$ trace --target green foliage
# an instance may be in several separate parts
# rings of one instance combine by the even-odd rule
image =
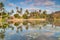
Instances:
[[[7,13],[3,12],[2,13],[2,22],[5,22],[6,21],[6,17],[7,19],[9,15]]]
[[[35,18],[40,18],[40,14],[39,13],[35,11],[36,12],[31,12],[30,15],[31,13],[30,17]]]
[[[23,25],[27,25],[29,23],[25,21],[24,23],[23,21]]]
[[[19,26],[19,24],[21,23],[17,22],[13,25],[18,26]]]
[[[5,22],[5,19],[2,19],[2,22]]]
[[[42,14],[41,13],[40,18],[44,18],[46,17]]]
[[[4,5],[1,1],[0,4],[0,8],[4,7]]]
[[[2,18],[7,18],[9,15],[7,13],[3,12],[2,14]]]
[[[5,23],[4,25],[3,23],[3,28],[5,28],[9,26],[9,24]]]
[[[36,24],[40,24],[40,21],[36,21],[35,20]]]
[[[0,37],[2,40],[6,37],[5,36],[4,32],[1,32]]]
[[[29,12],[27,8],[25,12],[27,13],[25,14],[29,14]]]
[[[48,11],[43,11],[44,16],[47,12]]]
[[[8,24],[12,24],[13,22],[14,21],[9,21]]]
[[[20,14],[14,14],[14,17],[17,18],[22,18],[18,15]]]
[[[28,18],[27,14],[24,14],[23,17],[24,19],[28,19]]]

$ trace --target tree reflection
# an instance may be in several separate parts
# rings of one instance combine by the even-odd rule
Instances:
[[[20,27],[17,27],[17,31],[16,31],[18,34],[19,30],[19,28],[22,33],[23,28],[22,30],[22,26],[18,26]]]
[[[28,30],[29,26],[27,24],[26,26],[26,30]]]
[[[19,24],[21,23],[17,22],[13,25],[15,26],[19,26]]]
[[[1,24],[0,27],[1,28],[2,28]]]
[[[5,36],[4,32],[5,33],[6,32],[2,31],[0,33],[0,40],[4,40]]]
[[[22,33],[23,30],[21,26],[20,30]]]
[[[5,29],[10,25],[6,23],[5,22],[2,26],[2,27],[4,30],[5,32]]]
[[[23,24],[23,25],[27,25],[28,23],[28,21],[24,21]]]

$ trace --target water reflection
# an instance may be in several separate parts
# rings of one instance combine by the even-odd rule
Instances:
[[[17,23],[9,22],[5,23],[7,22],[2,23],[2,25],[0,25],[0,40],[59,40],[60,36],[59,37],[60,34],[56,35],[56,33],[60,33],[60,23],[59,25],[60,21],[56,22],[58,21],[51,22],[51,23],[47,21],[41,21],[37,20],[33,21],[35,20],[29,21],[30,20],[26,20],[22,22],[15,22]]]

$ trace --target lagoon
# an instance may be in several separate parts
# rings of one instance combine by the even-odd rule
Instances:
[[[60,40],[60,26],[58,25],[54,25],[59,23],[57,21],[56,23],[54,22],[51,23],[47,21],[41,21],[37,20],[33,21],[28,21],[26,20],[22,22],[15,22],[17,23],[10,22],[6,22],[2,23],[2,26],[0,26],[0,40]],[[53,25],[53,23],[54,23],[54,24]]]

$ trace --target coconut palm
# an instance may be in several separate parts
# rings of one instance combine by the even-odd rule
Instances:
[[[45,11],[47,10],[43,11],[42,16],[44,18],[48,17],[47,16],[47,11]]]
[[[10,10],[12,11],[7,14],[12,15],[14,12],[14,10]]]
[[[16,9],[17,13],[20,13],[19,8],[17,6]]]
[[[41,10],[39,10],[39,14],[41,14]]]
[[[0,9],[2,12],[4,5],[1,1],[0,3]]]
[[[27,13],[25,14],[29,14],[29,12],[27,8],[25,12]]]
[[[20,14],[22,14],[22,8],[20,8]]]
[[[18,10],[18,7],[16,7],[16,10]]]
[[[0,8],[3,8],[4,6],[4,5],[1,1],[0,3]]]
[[[19,12],[18,7],[16,7],[16,12]]]
[[[47,13],[46,9],[44,12],[43,10],[43,14],[46,14]]]
[[[14,13],[14,10],[11,10],[11,13]]]

